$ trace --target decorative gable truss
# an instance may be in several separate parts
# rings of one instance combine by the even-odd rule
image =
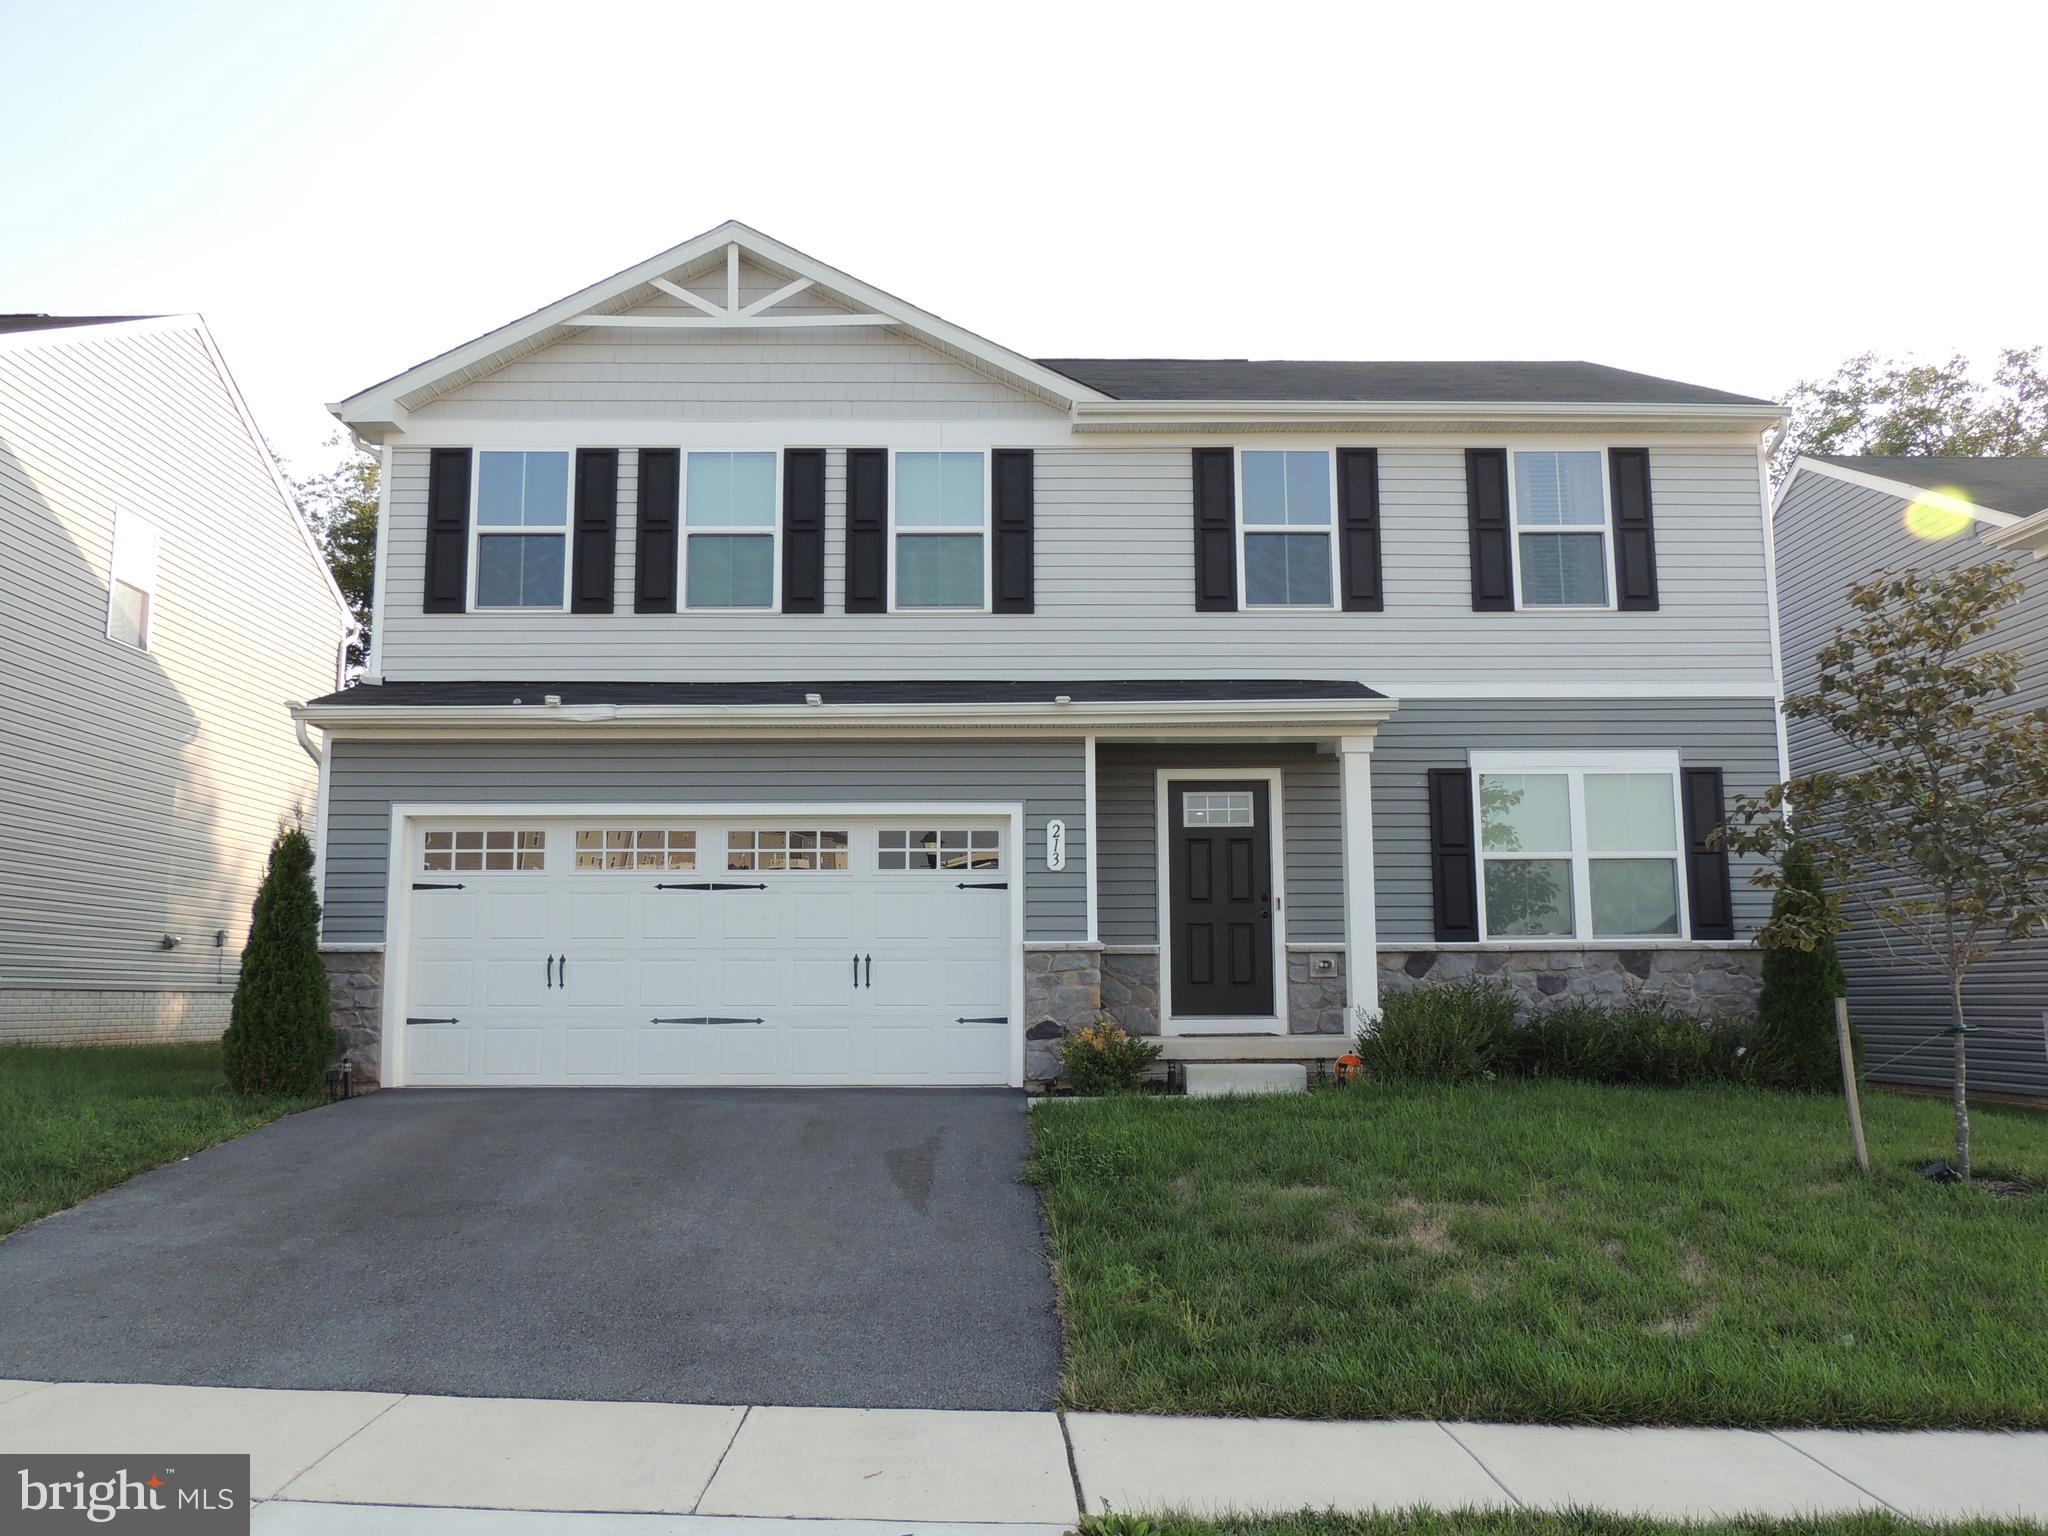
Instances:
[[[1023,356],[907,303],[737,222],[732,221],[328,407],[362,437],[375,442],[406,429],[411,410],[566,337],[609,329],[664,333],[876,329],[906,336],[1019,391],[1062,409],[1108,397]],[[764,273],[777,284],[762,290]]]

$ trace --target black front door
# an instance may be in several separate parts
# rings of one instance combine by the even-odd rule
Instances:
[[[1267,783],[1198,780],[1168,782],[1169,894],[1171,1013],[1178,1017],[1264,1018],[1274,1015],[1272,880]]]

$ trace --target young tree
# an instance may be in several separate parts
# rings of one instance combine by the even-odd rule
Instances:
[[[1834,1001],[1847,995],[1847,980],[1837,952],[1834,932],[1825,920],[1827,895],[1811,849],[1796,836],[1783,851],[1768,931],[1784,933],[1796,930],[1812,935],[1811,947],[1778,943],[1765,948],[1758,1006],[1758,1055],[1764,1079],[1778,1086],[1815,1091],[1833,1086],[1840,1073]],[[1854,1036],[1857,1062],[1861,1064],[1861,1040]]]
[[[348,660],[350,668],[361,668],[368,654],[374,585],[380,461],[351,437],[336,434],[326,444],[339,455],[339,462],[327,471],[303,478],[293,476],[291,483],[361,633],[350,645]]]
[[[2048,453],[2048,378],[2042,371],[2042,347],[2003,350],[1989,388],[1972,374],[1969,360],[1959,355],[1939,364],[1880,359],[1869,353],[1849,359],[1827,381],[1802,380],[1786,396],[1791,421],[1770,466],[1774,481],[1781,481],[1799,454],[2012,455]]]
[[[2021,655],[1985,644],[2001,614],[2023,591],[2013,564],[1993,561],[1938,573],[1884,573],[1850,588],[1849,601],[1858,615],[1819,652],[1816,688],[1785,703],[1789,718],[1817,720],[1849,748],[1862,767],[1801,775],[1759,797],[1740,797],[1727,845],[1742,851],[1781,856],[1794,835],[1780,811],[1789,803],[1798,834],[1829,887],[1819,906],[1795,902],[1774,916],[1764,943],[1809,951],[1844,927],[1844,900],[1851,892],[1907,951],[1940,972],[1949,996],[1958,1172],[1970,1176],[1963,986],[1973,967],[2005,942],[2037,930],[2048,912],[2048,709],[2024,712],[2003,703],[2019,686]],[[1782,871],[1757,877],[1766,886],[1782,885]]]
[[[278,833],[254,904],[251,928],[231,1006],[231,1022],[222,1040],[228,1083],[243,1095],[308,1094],[318,1091],[338,1051],[338,1038],[332,1024],[329,982],[318,948],[318,904],[312,879],[313,849],[304,831],[294,825]]]

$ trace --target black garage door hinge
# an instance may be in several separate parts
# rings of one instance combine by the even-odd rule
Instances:
[[[1008,1016],[999,1016],[995,1017],[963,1017],[955,1019],[957,1024],[1005,1024],[1009,1022]]]
[[[768,1022],[763,1018],[755,1017],[751,1018],[719,1016],[690,1016],[666,1018],[658,1017],[649,1020],[652,1025],[727,1025],[764,1024]]]
[[[701,882],[699,883],[660,883],[655,886],[656,890],[709,891],[764,890],[768,888],[765,883],[739,883]]]
[[[1005,890],[1009,887],[1007,882],[958,882],[955,888],[964,889]]]
[[[460,883],[414,882],[410,888],[416,891],[427,890],[461,890],[466,887]]]
[[[406,1017],[405,1022],[408,1026],[423,1025],[453,1025],[459,1023],[459,1019],[451,1017],[447,1018],[421,1017]]]

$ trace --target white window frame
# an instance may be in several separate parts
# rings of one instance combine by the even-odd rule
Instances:
[[[472,448],[467,575],[467,612],[491,614],[529,614],[568,613],[574,584],[573,539],[575,520],[577,449],[552,446],[507,445]],[[481,458],[487,453],[563,454],[568,462],[564,518],[560,531],[563,544],[562,598],[556,607],[518,605],[512,606],[483,606],[477,600],[481,539],[491,537],[548,534],[547,528],[495,526],[487,532],[480,527]]]
[[[128,640],[115,634],[113,626],[117,588],[124,585],[143,594],[143,605],[139,643],[134,648],[147,653],[152,647],[159,578],[161,535],[155,524],[136,513],[117,509],[114,518],[109,562],[108,593],[104,632],[106,638],[126,646]]]
[[[1010,878],[1010,852],[1005,828],[997,822],[966,823],[944,816],[936,816],[922,821],[911,819],[881,823],[874,827],[873,872],[876,877],[887,880],[915,880],[950,874],[969,879],[996,876]],[[881,838],[886,831],[912,834],[926,831],[939,833],[962,832],[971,837],[976,832],[993,832],[996,837],[996,864],[950,870],[942,862],[925,867],[908,866],[903,869],[884,868],[881,861],[884,853],[899,851],[883,849]],[[916,848],[905,848],[904,853],[923,851]]]
[[[1680,757],[1676,751],[1629,751],[1595,752],[1549,751],[1513,752],[1471,751],[1468,756],[1480,944],[1495,947],[1605,947],[1642,948],[1691,942],[1690,911]],[[1486,909],[1486,867],[1480,788],[1482,775],[1542,774],[1566,776],[1572,847],[1567,859],[1571,868],[1574,932],[1571,936],[1493,936],[1489,932]],[[1671,781],[1674,849],[1591,853],[1588,844],[1584,788],[1586,775],[1666,773]],[[1594,933],[1590,865],[1597,860],[1664,858],[1674,861],[1678,928],[1675,935],[1601,936]],[[1526,855],[1492,855],[1503,860]]]
[[[676,594],[677,612],[709,615],[772,613],[782,611],[784,452],[779,448],[706,448],[682,449],[681,482],[678,512],[678,562]],[[689,458],[698,455],[729,457],[742,454],[767,454],[773,458],[773,508],[771,525],[765,530],[757,526],[732,526],[692,529],[688,516]],[[688,601],[688,551],[691,537],[761,536],[765,533],[771,537],[771,596],[766,605],[692,607]]]
[[[1611,458],[1608,445],[1579,442],[1533,442],[1509,445],[1506,479],[1509,506],[1512,589],[1516,611],[1539,613],[1617,612]],[[1592,525],[1538,525],[1525,530],[1532,534],[1600,534],[1602,541],[1602,573],[1606,600],[1598,604],[1525,604],[1521,587],[1520,544],[1523,531],[1516,489],[1515,458],[1522,454],[1551,454],[1563,452],[1593,452],[1599,459],[1603,520],[1597,529]]]
[[[888,539],[887,560],[888,612],[922,615],[988,614],[992,612],[992,562],[993,540],[992,517],[992,449],[937,446],[891,448],[888,493]],[[958,525],[945,526],[931,525],[898,530],[898,492],[901,481],[900,458],[905,454],[976,454],[982,459],[982,502],[980,532],[983,552],[980,605],[976,606],[918,606],[899,608],[897,599],[898,551],[899,532],[904,537],[963,534],[975,531]]]
[[[1236,568],[1237,604],[1240,612],[1276,613],[1337,611],[1339,605],[1341,548],[1338,541],[1339,512],[1335,446],[1325,444],[1282,441],[1270,444],[1262,443],[1252,448],[1237,447],[1233,453],[1233,501],[1236,526]],[[1318,452],[1324,456],[1328,473],[1330,518],[1327,530],[1330,559],[1330,599],[1324,603],[1250,603],[1247,591],[1247,535],[1286,535],[1303,536],[1314,532],[1308,525],[1250,525],[1246,522],[1243,477],[1244,456],[1248,452]]]

